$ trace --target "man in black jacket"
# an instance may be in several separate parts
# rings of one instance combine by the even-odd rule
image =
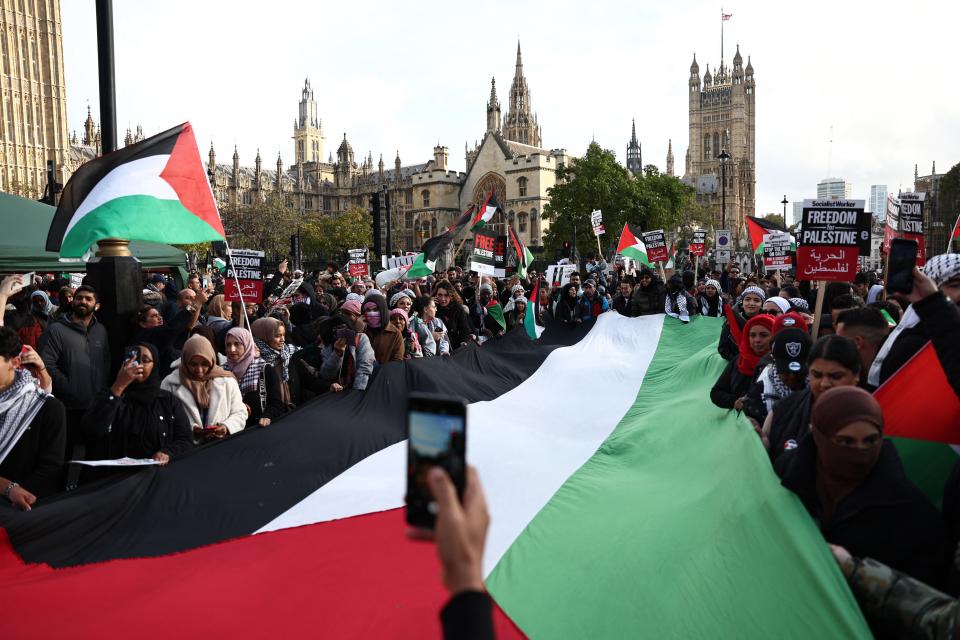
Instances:
[[[90,407],[96,395],[109,385],[110,361],[110,351],[107,331],[93,316],[99,306],[96,291],[90,286],[82,285],[75,291],[71,314],[50,325],[40,339],[39,352],[52,378],[54,395],[64,403],[67,411],[67,434],[66,455],[68,460],[72,458],[74,446],[81,440],[80,424],[84,414]]]

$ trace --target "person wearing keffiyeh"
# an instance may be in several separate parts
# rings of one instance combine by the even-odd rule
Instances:
[[[685,323],[689,322],[691,314],[696,314],[697,310],[697,306],[692,296],[685,291],[683,280],[680,275],[675,274],[668,280],[667,289],[667,294],[664,301],[664,312],[669,316],[680,320]]]
[[[708,317],[723,317],[723,302],[721,292],[722,287],[718,281],[714,279],[708,279],[705,284],[703,293],[698,296],[698,300],[701,314]]]
[[[28,370],[20,367],[22,344],[15,331],[7,327],[0,327],[0,496],[17,508],[26,511],[40,498],[56,493],[65,450],[66,434],[65,411],[63,404],[42,390]]]

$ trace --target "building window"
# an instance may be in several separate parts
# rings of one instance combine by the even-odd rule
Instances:
[[[527,230],[527,219],[528,217],[526,213],[522,212],[517,216],[518,226],[518,231],[521,233],[525,233]]]
[[[413,203],[413,194],[412,189],[410,190],[405,191],[405,204],[412,207]]]
[[[528,181],[526,177],[522,177],[517,180],[518,190],[519,197],[525,197],[527,194],[527,187]]]
[[[712,158],[710,138],[710,133],[704,135],[704,160],[708,160]]]
[[[427,190],[423,190],[421,193],[423,204],[421,205],[425,208],[430,207],[430,192]]]
[[[715,152],[715,155],[719,155],[722,151],[719,140],[720,140],[718,132],[714,132],[713,137],[713,144]]]

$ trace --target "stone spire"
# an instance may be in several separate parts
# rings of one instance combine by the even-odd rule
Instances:
[[[524,76],[520,45],[518,40],[515,74],[509,94],[508,112],[503,125],[503,134],[506,139],[531,146],[540,147],[542,143],[537,118],[531,109],[530,91]]]
[[[96,126],[92,118],[91,108],[88,103],[88,114],[84,124],[84,136],[82,142],[83,145],[88,146],[95,146],[95,130]]]
[[[487,104],[487,132],[500,132],[501,128],[501,110],[496,91],[495,78],[491,78],[491,88],[490,97]]]
[[[208,171],[215,172],[216,168],[216,155],[213,143],[211,139],[210,148],[208,154]]]
[[[626,168],[635,175],[640,175],[642,172],[642,160],[641,147],[636,135],[635,118],[632,125],[632,131],[630,140],[628,144],[626,155]]]
[[[282,186],[283,164],[281,156],[279,150],[276,165],[276,172],[275,187],[278,194],[281,190]]]
[[[674,157],[672,149],[672,139],[668,139],[668,149],[666,161],[666,174],[671,177],[675,175],[674,170]]]

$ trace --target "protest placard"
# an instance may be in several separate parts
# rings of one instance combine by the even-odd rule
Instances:
[[[367,254],[368,251],[365,247],[360,249],[352,249],[348,250],[349,261],[348,264],[348,272],[350,277],[365,277],[369,275],[369,268]]]
[[[790,248],[791,242],[790,233],[784,233],[777,232],[764,234],[763,238],[764,246],[764,263],[765,271],[785,271],[791,269],[792,263]]]
[[[869,215],[864,212],[865,200],[804,200],[801,229],[797,252],[797,274],[799,279],[814,280],[852,281],[857,271],[859,253],[869,256],[870,244]],[[864,237],[867,243],[864,253]]]
[[[506,259],[506,237],[477,231],[474,236],[474,241],[471,256],[470,269],[482,275],[487,275],[495,277],[505,277]]]
[[[650,263],[662,262],[666,262],[669,256],[669,252],[665,238],[664,231],[661,229],[642,233],[642,240],[646,248],[647,258]]]
[[[264,252],[260,251],[241,249],[235,249],[229,252],[224,283],[224,302],[240,302],[242,297],[244,301],[260,302],[262,298],[263,288],[262,265]]]

